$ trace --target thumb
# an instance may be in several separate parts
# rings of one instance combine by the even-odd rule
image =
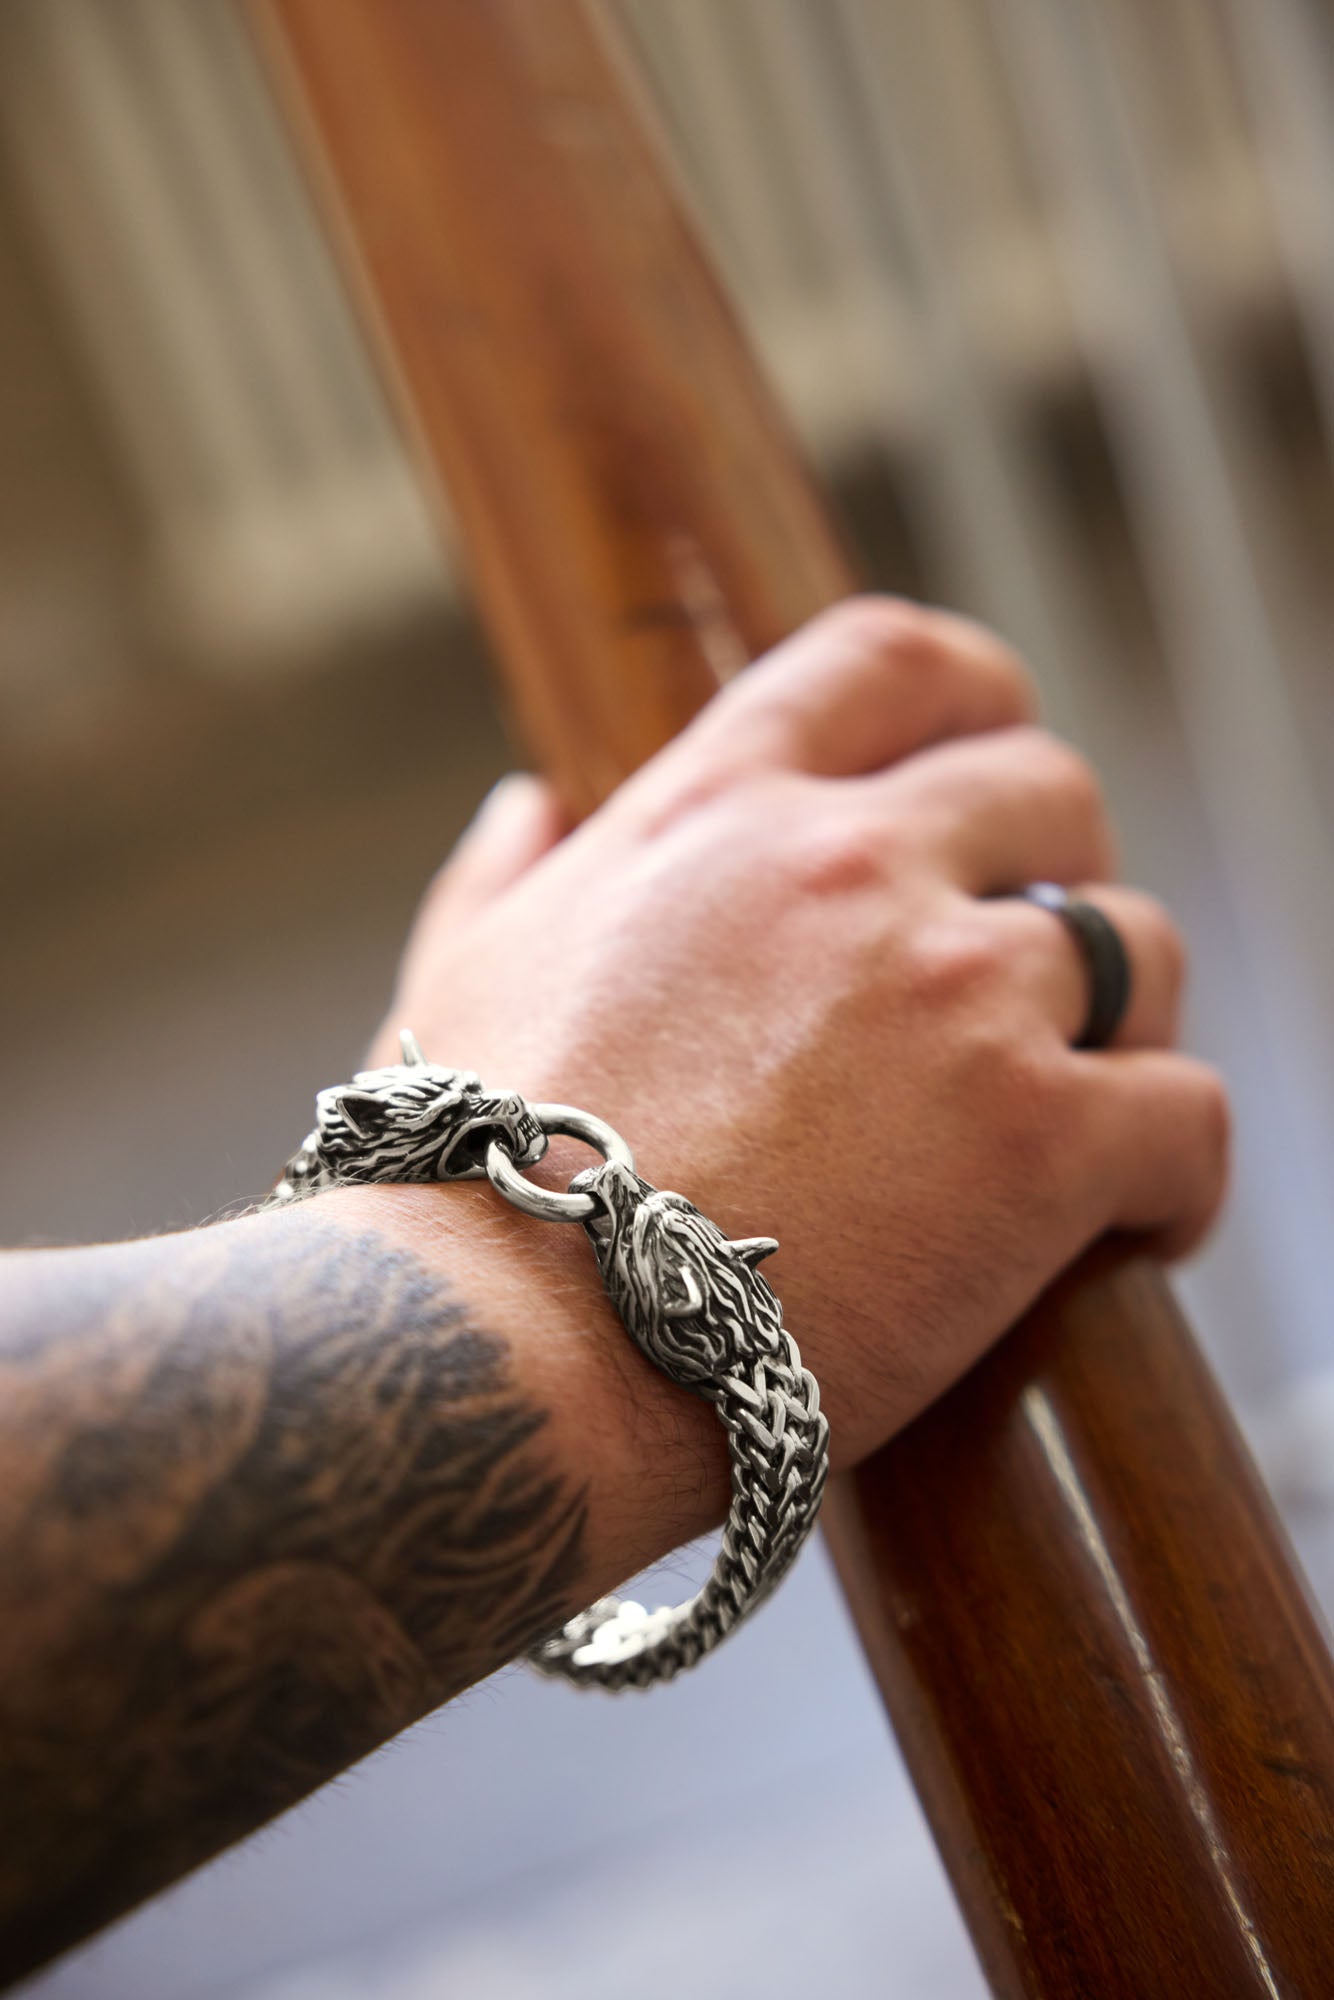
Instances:
[[[465,913],[485,905],[511,885],[558,842],[566,830],[565,818],[555,791],[543,780],[528,773],[514,772],[501,779],[488,794],[434,883],[430,902],[445,901],[453,914]]]

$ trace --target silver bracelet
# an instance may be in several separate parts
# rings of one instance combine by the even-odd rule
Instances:
[[[290,1161],[265,1208],[337,1185],[488,1178],[506,1199],[532,1217],[583,1224],[609,1295],[635,1345],[664,1373],[712,1403],[730,1438],[732,1500],[717,1559],[706,1585],[684,1605],[647,1612],[642,1605],[604,1597],[536,1646],[527,1657],[543,1673],[613,1690],[646,1687],[697,1663],[767,1596],[791,1564],[814,1524],[828,1474],[828,1432],[816,1384],[782,1322],[780,1304],[756,1265],[779,1246],[772,1237],[733,1241],[680,1194],[657,1190],[639,1176],[626,1141],[601,1119],[567,1106],[527,1103],[514,1092],[488,1092],[475,1074],[426,1062],[413,1035],[402,1033],[403,1064],[366,1071],[317,1095],[317,1126]],[[521,1171],[541,1159],[553,1133],[576,1137],[601,1153],[601,1162],[576,1176],[565,1194],[545,1190]]]

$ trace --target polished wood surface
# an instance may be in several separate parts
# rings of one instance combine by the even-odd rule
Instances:
[[[981,1368],[845,1483],[828,1526],[859,1627],[997,1994],[1073,1996],[1334,1995],[1334,1709],[1327,1642],[1297,1583],[1285,1540],[1213,1379],[1157,1272],[1108,1245],[1058,1286]]]
[[[1334,1677],[1322,1637],[1232,1422],[1159,1275],[1126,1252],[1102,1249],[1060,1285],[971,1377],[837,1492],[829,1530],[866,1646],[996,1993],[1074,1999],[1334,1995]],[[311,139],[428,470],[447,489],[526,739],[578,808],[589,808],[690,715],[718,680],[852,584],[848,564],[698,250],[630,79],[578,0],[257,0],[257,12]]]
[[[315,3],[259,9],[284,21],[352,228],[349,248],[367,306],[382,325],[428,476],[442,478],[526,741],[578,809],[589,809],[681,726],[724,678],[853,583],[809,482],[789,475],[788,436],[636,120],[626,116],[604,70],[590,90],[588,29],[564,0],[357,5]]]

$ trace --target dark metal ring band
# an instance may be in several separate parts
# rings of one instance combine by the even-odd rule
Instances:
[[[1099,1049],[1108,1046],[1124,1018],[1131,996],[1132,972],[1129,956],[1119,931],[1103,911],[1089,901],[1071,895],[1060,884],[1036,881],[1019,892],[1021,897],[1059,918],[1076,942],[1088,972],[1090,988],[1088,1014],[1073,1047],[1080,1049]]]

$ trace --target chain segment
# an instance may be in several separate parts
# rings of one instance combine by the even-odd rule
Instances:
[[[765,1598],[786,1571],[814,1524],[828,1470],[828,1425],[820,1411],[818,1386],[782,1323],[780,1303],[755,1266],[779,1246],[773,1238],[732,1240],[681,1195],[657,1189],[616,1158],[576,1176],[569,1192],[592,1195],[597,1209],[585,1223],[609,1295],[636,1346],[664,1373],[710,1400],[730,1436],[733,1498],[713,1571],[700,1593],[677,1609],[647,1610],[609,1597],[590,1607],[530,1654],[534,1666],[584,1685],[643,1688],[695,1664]]]

